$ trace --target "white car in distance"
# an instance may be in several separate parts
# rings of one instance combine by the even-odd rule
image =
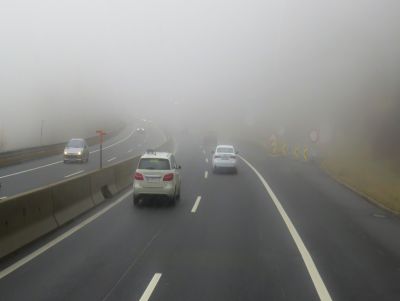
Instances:
[[[213,172],[215,173],[222,169],[225,169],[233,171],[235,173],[237,173],[237,160],[236,156],[238,153],[232,145],[217,145],[216,150],[212,152],[213,156],[212,160]]]

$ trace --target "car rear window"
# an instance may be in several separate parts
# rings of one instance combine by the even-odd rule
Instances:
[[[217,148],[217,153],[234,153],[234,149],[229,147],[221,147]]]
[[[138,169],[157,170],[170,170],[170,165],[169,160],[165,159],[151,158],[144,158],[146,159],[141,159],[139,165]]]

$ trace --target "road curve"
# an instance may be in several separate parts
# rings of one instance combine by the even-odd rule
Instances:
[[[320,295],[311,272],[290,228],[257,174],[244,160],[239,161],[238,175],[211,173],[209,152],[203,153],[200,136],[177,135],[177,159],[183,168],[182,199],[174,208],[154,203],[141,208],[134,208],[130,189],[84,216],[9,257],[0,266],[5,269],[73,228],[71,234],[0,279],[1,298],[5,300],[261,300],[328,300]],[[332,300],[400,300],[400,243],[397,236],[400,231],[400,219],[381,210],[335,182],[315,166],[282,158],[268,157],[262,148],[238,140],[236,144],[243,158],[249,162],[266,181],[288,217],[308,252]]]

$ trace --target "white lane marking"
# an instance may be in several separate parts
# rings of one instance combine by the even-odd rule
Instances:
[[[29,169],[13,173],[2,176],[0,176],[0,180],[1,179],[14,176],[21,174],[26,173],[40,169],[44,168],[54,165],[56,165],[64,162],[62,161],[57,161],[52,163],[44,165]],[[127,140],[133,135],[134,131],[132,131],[132,132],[130,135],[123,139],[115,143],[103,148],[103,150],[107,149],[123,142]],[[99,152],[99,150],[94,150],[96,151],[91,151],[90,154],[97,152]]]
[[[201,196],[198,196],[193,207],[191,211],[191,213],[196,213],[198,207],[202,198]]]
[[[128,150],[128,154],[129,153],[133,152],[133,149]]]
[[[283,207],[272,190],[269,185],[261,174],[245,159],[241,156],[239,156],[254,172],[262,183],[273,201],[276,207],[287,227],[302,257],[315,288],[319,296],[320,300],[325,301],[333,301],[324,283],[310,254],[301,238]]]
[[[117,157],[112,157],[114,158],[110,158],[108,161],[107,159],[107,162],[111,162],[117,159]]]
[[[141,297],[139,301],[148,301],[150,298],[161,277],[163,275],[160,273],[156,273],[148,285],[145,291]]]
[[[58,164],[63,163],[63,161],[58,161],[48,164],[44,165],[29,169],[21,171],[6,175],[2,176],[0,176],[0,179],[9,177],[25,173],[36,170],[47,167]]]
[[[206,163],[209,163],[209,159],[207,157],[205,160]]]
[[[4,200],[8,197],[6,196],[2,196],[4,197],[0,197],[0,201]]]
[[[133,193],[132,189],[126,193],[119,198],[113,203],[104,208],[95,214],[56,238],[41,247],[30,254],[23,258],[6,268],[0,271],[0,280],[18,269],[24,265],[28,263],[48,250],[72,235],[87,225],[95,220],[120,203]]]
[[[124,142],[133,136],[135,132],[135,130],[133,130],[128,136],[108,146],[104,147],[103,146],[103,150],[107,150],[108,149]],[[95,153],[101,151],[98,149],[95,150],[90,152],[90,154]]]
[[[79,174],[84,172],[86,170],[80,170],[76,172],[65,176],[64,178],[68,178]]]
[[[205,156],[206,152],[206,151],[203,149],[202,151]]]
[[[204,178],[207,179],[208,177],[208,171],[205,171]]]

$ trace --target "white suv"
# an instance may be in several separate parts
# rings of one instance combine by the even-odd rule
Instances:
[[[180,196],[181,181],[180,172],[181,167],[177,164],[173,154],[164,152],[156,152],[150,150],[141,156],[137,169],[134,176],[134,188],[133,199],[134,205],[139,205],[140,200],[146,197],[153,196],[165,197],[171,204],[175,204],[176,200],[179,200]]]
[[[238,153],[234,148],[232,145],[217,145],[216,150],[212,152],[213,154],[212,162],[213,170],[214,173],[218,171],[220,169],[229,169],[236,173],[237,171],[237,166],[236,168],[237,161],[236,156]]]

